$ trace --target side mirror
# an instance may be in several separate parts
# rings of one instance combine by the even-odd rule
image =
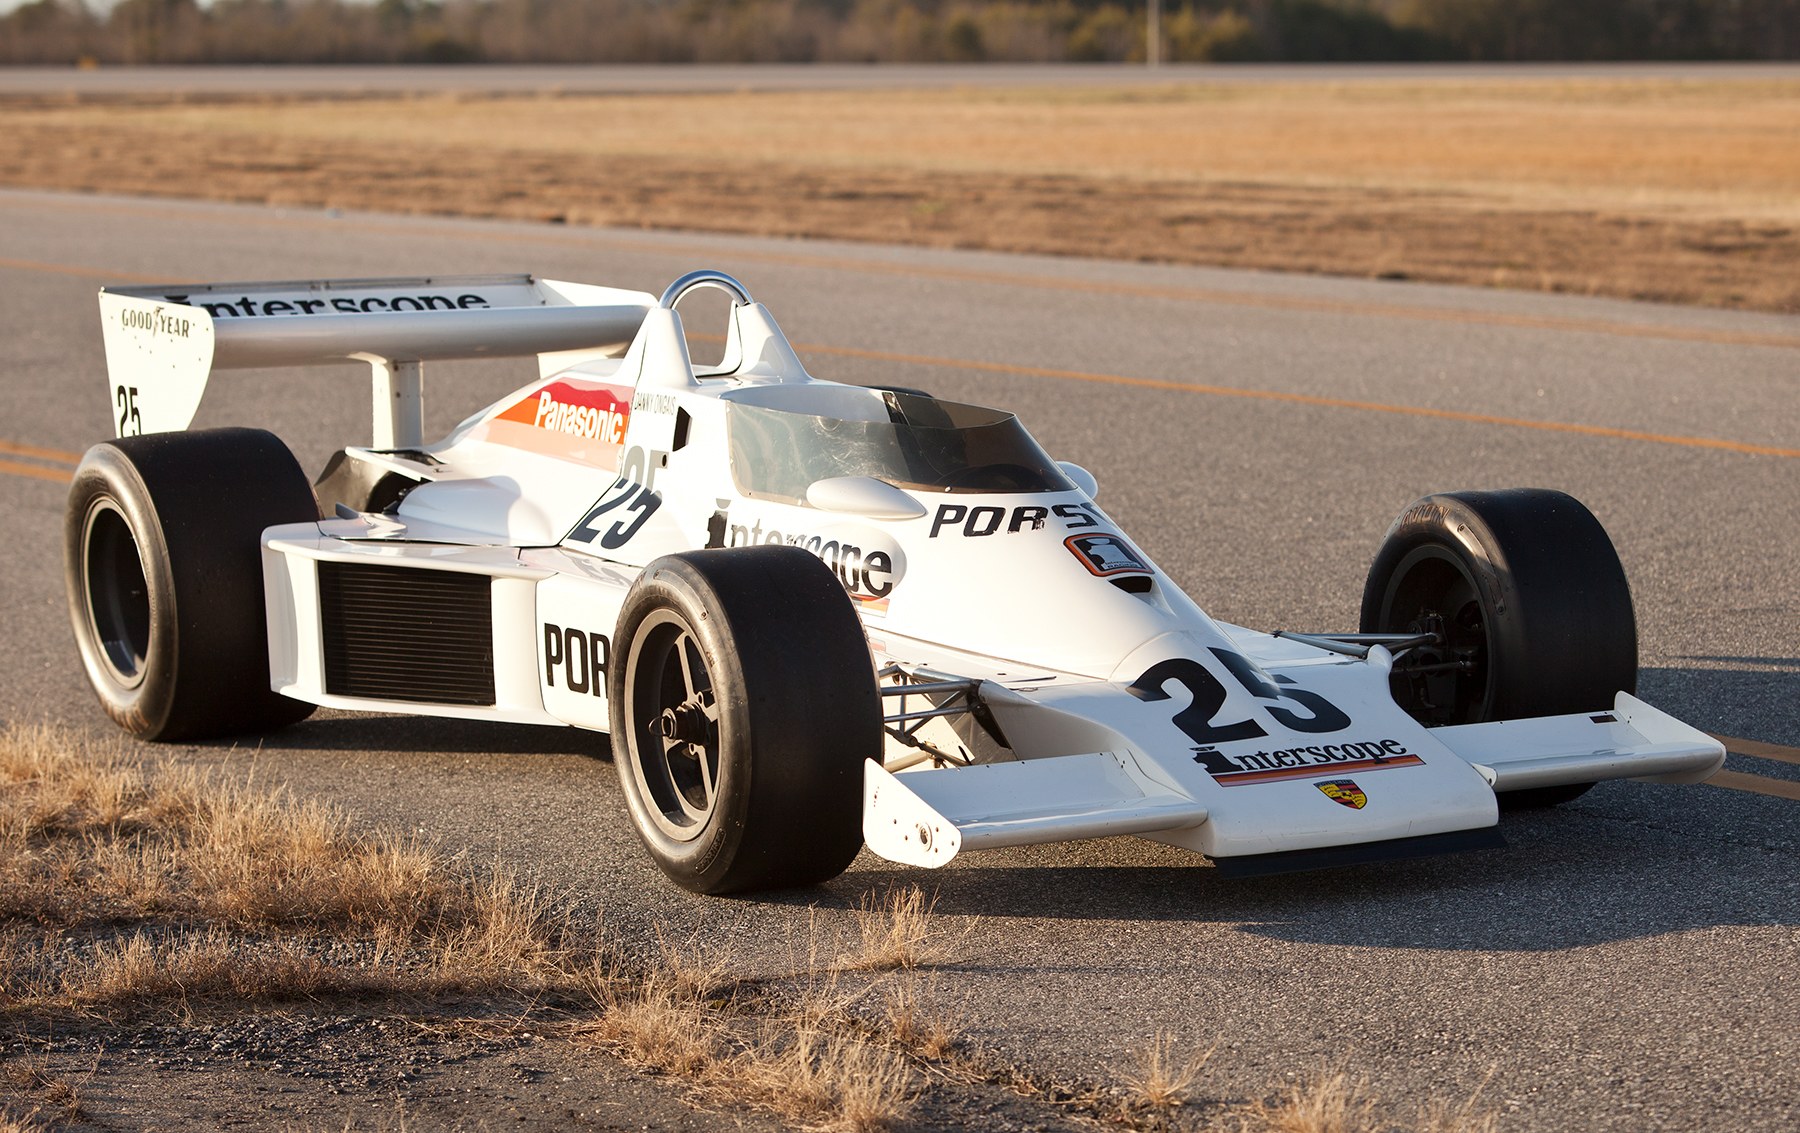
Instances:
[[[878,479],[866,476],[851,476],[826,479],[814,482],[807,488],[806,499],[808,504],[820,510],[851,514],[873,519],[910,519],[926,515],[926,508],[903,491]]]
[[[1098,493],[1098,484],[1096,478],[1086,469],[1076,464],[1069,462],[1058,462],[1058,466],[1063,473],[1079,489],[1091,499],[1097,499]]]

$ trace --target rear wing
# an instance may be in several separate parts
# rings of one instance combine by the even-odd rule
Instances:
[[[101,289],[99,300],[117,436],[183,430],[191,423],[213,370],[358,362],[369,365],[373,384],[373,448],[414,448],[422,443],[423,361],[589,351],[598,355],[623,355],[657,298],[647,293],[517,275],[470,276],[117,287]]]

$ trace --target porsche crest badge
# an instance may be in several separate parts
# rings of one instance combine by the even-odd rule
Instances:
[[[1367,795],[1354,781],[1345,779],[1328,781],[1317,784],[1319,790],[1334,801],[1344,806],[1354,809],[1362,809],[1367,801]]]

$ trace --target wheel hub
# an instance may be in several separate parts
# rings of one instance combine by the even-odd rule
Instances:
[[[680,704],[665,709],[647,725],[651,733],[665,739],[677,741],[689,745],[707,745],[716,741],[716,726],[709,712],[714,702],[711,690],[701,690]]]

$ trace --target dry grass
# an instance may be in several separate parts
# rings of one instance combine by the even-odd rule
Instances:
[[[963,942],[980,927],[976,921],[966,922],[959,933],[949,934],[932,919],[937,897],[927,897],[917,885],[890,888],[884,893],[866,892],[852,911],[859,941],[842,962],[847,970],[881,971],[916,968],[944,963],[952,959]]]
[[[723,1068],[732,1093],[748,1094],[777,1116],[803,1125],[864,1131],[889,1128],[910,1111],[915,1087],[903,1056],[891,1050],[849,1035],[814,1029],[788,1030],[778,1021],[764,1023],[762,1039],[746,1047],[738,1059]]]
[[[138,767],[119,746],[86,747],[64,731],[13,727],[0,732],[0,1015],[18,1022],[81,1011],[113,1017],[160,1008],[253,1009],[281,1001],[474,993],[525,998],[527,1016],[542,992],[563,991],[563,1022],[550,1028],[671,1076],[711,1107],[754,1107],[794,1127],[873,1131],[904,1122],[931,1080],[987,1082],[1040,1098],[1049,1090],[1025,1072],[965,1049],[928,969],[956,958],[976,923],[947,928],[934,915],[935,902],[914,885],[867,893],[852,911],[847,934],[825,949],[815,920],[797,972],[747,978],[744,958],[703,938],[662,941],[652,956],[635,962],[572,923],[554,899],[498,865],[472,871],[412,842],[357,834],[331,809],[180,769]],[[1073,1111],[1118,1125],[1162,1128],[1191,1100],[1211,1050],[1183,1057],[1171,1037],[1159,1033],[1117,1093],[1092,1088],[1061,1103]],[[1241,1124],[1260,1133],[1360,1133],[1371,1128],[1374,1100],[1364,1082],[1339,1072],[1242,1111]],[[82,1104],[74,1087],[28,1062],[6,1062],[0,1084],[26,1108],[0,1106],[0,1133],[76,1120]],[[1461,1106],[1427,1105],[1417,1127],[1423,1133],[1494,1133],[1494,1117],[1478,1111],[1479,1091]]]
[[[1204,1050],[1191,1050],[1184,1056],[1178,1052],[1178,1043],[1174,1035],[1160,1030],[1140,1054],[1138,1066],[1123,1075],[1123,1082],[1136,1104],[1155,1109],[1175,1109],[1188,1100],[1201,1072],[1216,1050],[1216,1044]]]
[[[1253,1102],[1238,1113],[1241,1133],[1383,1133],[1396,1127],[1391,1121],[1377,1116],[1378,1098],[1372,1091],[1368,1080],[1341,1068],[1293,1084],[1273,1099]],[[1421,1105],[1418,1118],[1407,1127],[1419,1133],[1498,1133],[1498,1113],[1481,1108],[1481,1099],[1492,1071],[1461,1105],[1453,1105],[1440,1099],[1429,1099]]]
[[[677,1076],[701,1097],[749,1104],[798,1127],[858,1130],[886,1129],[910,1114],[921,1088],[914,1063],[938,1064],[954,1057],[959,1029],[922,986],[921,970],[954,957],[974,924],[952,931],[933,918],[934,901],[914,885],[867,893],[852,910],[852,933],[822,946],[819,921],[812,917],[793,972],[778,977],[742,978],[743,959],[702,939],[663,940],[648,967],[595,984],[601,1015],[580,1032],[632,1061]],[[881,1007],[867,1006],[879,995]]]
[[[615,1045],[629,1060],[683,1077],[705,1079],[724,1055],[723,1039],[714,1011],[674,974],[654,972],[634,985],[612,988],[600,1001],[604,1013],[589,1031],[593,1037]]]
[[[71,127],[124,113],[139,130],[288,141],[340,141],[412,148],[503,149],[529,155],[685,158],[707,162],[778,163],[802,152],[818,166],[977,173],[1010,172],[1206,182],[1243,181],[1466,190],[1518,199],[1539,197],[1602,207],[1655,203],[1719,209],[1732,216],[1765,209],[1800,220],[1799,80],[1512,79],[1428,82],[1398,79],[1341,83],[1198,83],[1153,89],[1032,89],[796,92],[560,97],[437,97],[408,99],[404,115],[380,101],[358,100],[40,107],[40,120]]]
[[[1425,1103],[1418,1126],[1419,1133],[1497,1133],[1500,1118],[1496,1111],[1482,1108],[1481,1099],[1498,1068],[1494,1066],[1481,1083],[1461,1105],[1453,1105],[1440,1099],[1431,1099]]]
[[[141,769],[117,745],[89,748],[61,730],[12,727],[0,733],[0,1008],[26,1019],[57,1011],[103,1011],[112,1016],[162,1006],[232,1008],[333,996],[588,991],[598,1009],[591,1022],[571,1026],[635,1062],[675,1075],[722,1104],[749,1104],[799,1126],[861,1130],[883,1129],[908,1111],[916,1089],[904,1050],[864,1027],[855,1009],[867,991],[841,987],[847,957],[816,964],[770,992],[735,975],[740,958],[696,940],[663,943],[654,957],[633,968],[593,932],[578,932],[553,899],[496,864],[480,872],[458,866],[418,843],[352,833],[342,815],[328,808],[177,768]],[[924,897],[915,888],[865,910],[911,967],[941,952]],[[67,1102],[39,1090],[26,1123]],[[926,1034],[920,1046],[948,1048]]]
[[[6,1096],[0,1098],[0,1133],[53,1128],[91,1120],[91,1115],[84,1109],[78,1086],[67,1078],[52,1073],[41,1060],[23,1056],[0,1064],[0,1088]]]
[[[1499,79],[1429,82],[1198,84],[1144,90],[993,90],[323,99],[0,103],[0,184],[635,226],[858,239],[1436,280],[1797,311],[1800,296],[1800,82],[1783,79]]]
[[[40,1123],[42,1112],[38,1107],[19,1114],[0,1112],[0,1133],[35,1133],[47,1127],[47,1119]]]
[[[60,730],[14,727],[0,733],[0,938],[0,1004],[28,1009],[143,1006],[195,1000],[268,1001],[336,993],[524,990],[574,980],[598,952],[593,943],[575,948],[572,926],[544,895],[498,866],[481,872],[457,865],[417,842],[352,833],[344,816],[324,806],[180,768],[141,769],[117,746],[86,746]],[[322,960],[321,941],[349,942],[351,959]]]
[[[90,956],[74,961],[57,982],[62,1001],[81,1007],[126,1006],[162,1001],[186,1002],[190,999],[268,1001],[312,996],[342,979],[297,943],[271,942],[248,948],[242,939],[222,934],[182,935],[159,941],[139,932],[118,943],[101,941]]]
[[[1243,1113],[1245,1130],[1255,1133],[1376,1133],[1381,1126],[1374,1115],[1377,1100],[1371,1092],[1366,1078],[1352,1077],[1346,1070],[1336,1070],[1291,1085],[1273,1100],[1252,1102]]]
[[[916,974],[908,973],[904,977],[888,985],[885,991],[885,1019],[892,1037],[903,1047],[932,1060],[944,1060],[955,1051],[961,1029],[954,1017],[944,1010],[934,982],[929,993],[921,993]]]
[[[787,1122],[806,1127],[863,1131],[887,1128],[909,1113],[916,1089],[905,1055],[862,1034],[849,1009],[859,996],[841,991],[835,973],[813,973],[783,997],[742,998],[734,987],[718,982],[725,969],[688,966],[665,946],[662,961],[634,980],[610,985],[599,1001],[603,1013],[580,1033],[602,1043],[629,1060],[681,1078],[704,1097],[750,1104]]]

